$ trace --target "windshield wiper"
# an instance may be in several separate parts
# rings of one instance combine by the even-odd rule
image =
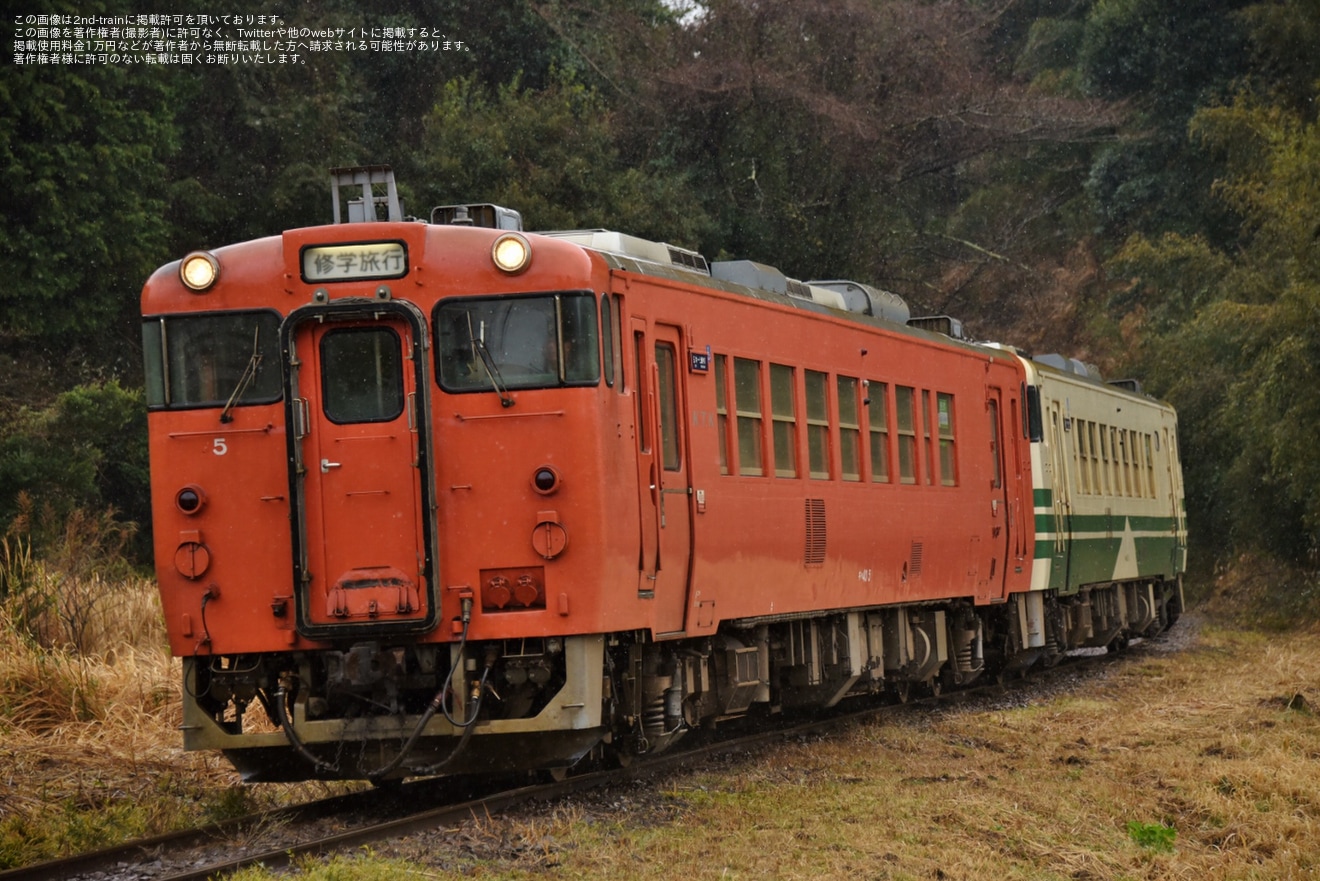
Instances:
[[[251,385],[255,378],[262,360],[262,356],[259,346],[259,326],[254,331],[254,342],[253,351],[235,388],[231,394],[220,414],[220,423],[228,423],[232,421],[232,409]]]
[[[484,341],[484,321],[482,325],[482,332],[480,336],[474,333],[471,324],[471,316],[469,313],[468,318],[470,342],[473,348],[480,356],[482,365],[486,372],[493,388],[500,397],[501,405],[506,408],[514,405],[515,400],[506,390],[499,368]]]

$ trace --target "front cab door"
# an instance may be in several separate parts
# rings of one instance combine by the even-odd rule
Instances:
[[[296,531],[294,569],[299,631],[310,638],[428,630],[439,615],[433,570],[434,532],[430,524],[430,460],[427,435],[426,333],[420,313],[403,303],[340,304],[297,311],[287,319],[282,335],[286,353],[289,410],[291,479]]]

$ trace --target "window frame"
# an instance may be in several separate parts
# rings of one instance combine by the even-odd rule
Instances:
[[[939,482],[941,486],[956,487],[959,483],[959,472],[957,458],[956,419],[954,411],[955,407],[955,397],[953,393],[935,391],[936,404],[935,417],[937,422],[936,433],[939,456]],[[943,417],[947,412],[947,434]],[[947,401],[947,408],[942,406]]]
[[[774,475],[779,478],[794,479],[798,478],[797,449],[797,419],[796,412],[797,396],[796,387],[797,367],[769,361],[769,367]],[[787,392],[787,401],[781,400],[780,395]],[[780,406],[787,403],[786,411]]]
[[[829,480],[832,475],[830,400],[829,372],[805,369],[803,373],[804,381],[805,418],[808,450],[807,473],[812,480]]]
[[[919,482],[920,464],[918,453],[917,416],[917,389],[911,386],[895,385],[895,431],[898,447],[898,465],[899,483],[907,485],[915,485]],[[908,466],[905,470],[904,455],[907,450]],[[904,429],[904,417],[906,413],[908,423],[908,427]],[[903,406],[906,397],[907,407]]]
[[[488,394],[496,391],[489,377],[482,373],[483,381],[472,385],[460,385],[453,382],[453,377],[446,377],[446,371],[459,360],[456,356],[461,347],[451,347],[443,317],[448,311],[460,308],[466,303],[498,303],[522,301],[551,301],[555,351],[552,379],[521,380],[515,376],[498,375],[503,388],[510,391],[532,391],[599,386],[603,380],[601,344],[600,310],[593,291],[579,289],[558,290],[520,293],[479,294],[446,297],[438,301],[431,311],[432,335],[432,372],[436,385],[448,394]],[[592,364],[593,376],[585,378],[570,378],[564,350],[565,311],[563,302],[565,298],[584,299],[591,301],[591,309],[583,310],[594,321],[591,343],[594,347],[594,358],[582,357],[582,364]],[[474,354],[467,359],[475,364],[478,357]]]
[[[762,360],[734,356],[734,396],[738,457],[738,472],[740,476],[766,477],[765,455],[763,394],[761,388]],[[743,390],[750,392],[754,390],[754,401],[742,395]],[[752,370],[740,379],[739,367]],[[744,450],[744,443],[752,444],[752,450]],[[748,375],[756,381],[749,383],[745,381]]]
[[[321,335],[317,345],[317,357],[319,380],[320,409],[326,420],[336,425],[353,425],[394,422],[403,414],[408,396],[403,339],[395,328],[385,325],[348,325],[330,327]],[[392,387],[397,391],[397,398],[391,401],[391,408],[365,418],[339,410],[339,405],[350,400],[330,385],[342,359],[327,350],[327,345],[348,337],[365,337],[369,335],[390,338],[394,344],[385,350],[393,357],[389,366],[393,368]],[[378,388],[384,387],[377,383]]]
[[[274,322],[270,328],[273,345],[261,347],[261,371],[273,371],[274,392],[254,397],[252,387],[234,403],[235,407],[264,406],[282,401],[284,394],[281,361],[280,325],[284,317],[275,309],[236,309],[175,313],[147,316],[142,319],[144,386],[147,409],[151,411],[177,411],[224,408],[239,381],[235,376],[230,388],[222,388],[228,381],[217,379],[217,397],[213,399],[189,399],[183,402],[176,401],[172,381],[170,342],[170,324],[240,316],[264,317]],[[243,367],[252,359],[249,351],[243,359]]]
[[[867,459],[870,465],[870,483],[893,483],[892,453],[889,447],[889,418],[888,383],[868,379],[863,381],[867,391],[865,409],[867,421],[868,451]],[[879,412],[878,428],[874,415]]]

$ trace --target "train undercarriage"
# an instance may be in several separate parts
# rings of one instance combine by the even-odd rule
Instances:
[[[1153,636],[1175,623],[1183,608],[1181,580],[1144,580],[1090,586],[1064,597],[1047,591],[1013,595],[1000,605],[979,606],[963,601],[868,608],[833,613],[728,621],[714,637],[656,642],[635,633],[477,642],[458,645],[358,643],[333,651],[185,659],[184,733],[189,749],[222,749],[247,782],[310,779],[368,779],[379,782],[411,776],[565,770],[592,753],[621,761],[666,749],[690,732],[758,712],[777,713],[829,708],[861,695],[898,701],[1057,663],[1069,651],[1084,648],[1122,649],[1133,638]]]

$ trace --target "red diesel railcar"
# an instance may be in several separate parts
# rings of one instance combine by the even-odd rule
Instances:
[[[486,205],[437,209],[430,223],[403,218],[386,168],[333,171],[335,223],[193,254],[157,270],[142,292],[158,579],[173,652],[184,659],[185,745],[224,751],[248,781],[328,777],[384,779],[421,774],[567,768],[594,750],[626,756],[666,747],[691,728],[751,712],[833,705],[848,695],[938,687],[1034,661],[1042,647],[1027,604],[1034,544],[1026,371],[1017,353],[911,327],[898,299],[855,282],[796,282],[758,263],[713,263],[690,251],[600,231],[524,235],[516,213]],[[342,207],[362,222],[338,222]]]

